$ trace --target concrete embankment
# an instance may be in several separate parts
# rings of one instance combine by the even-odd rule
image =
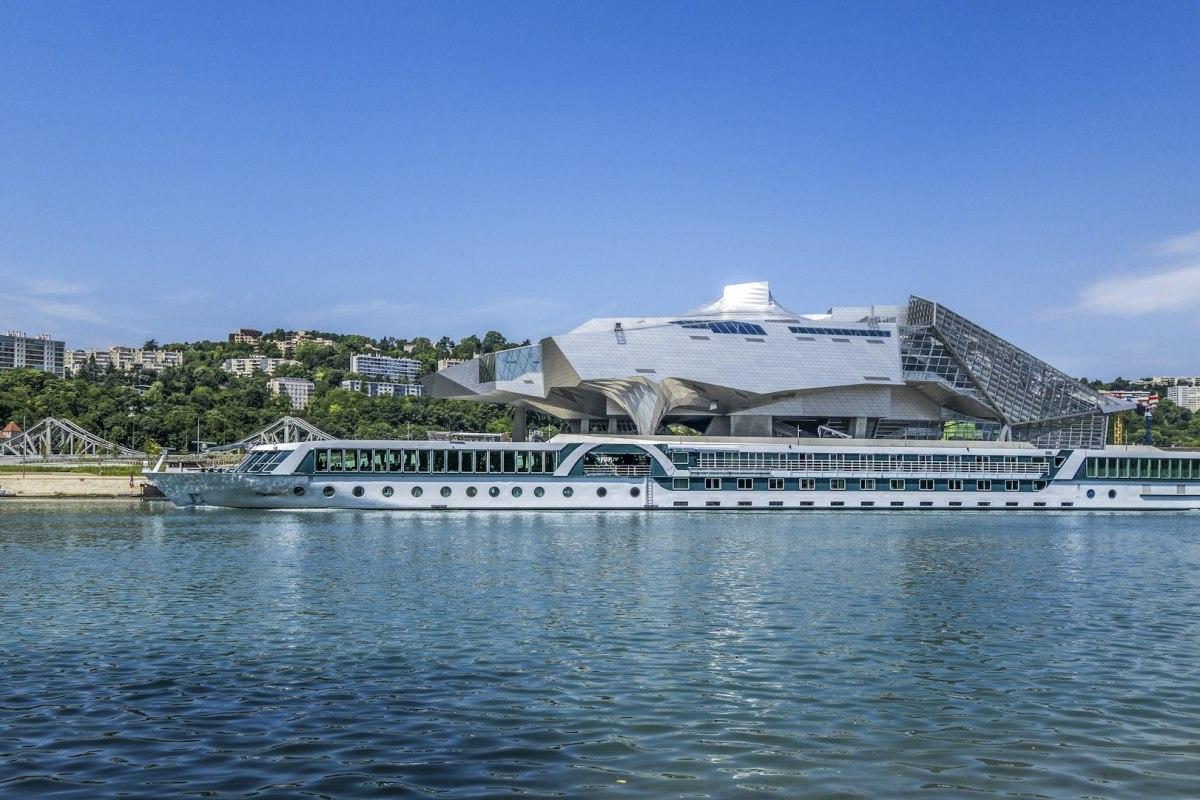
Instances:
[[[64,498],[77,497],[100,498],[120,498],[141,497],[146,480],[140,475],[135,475],[131,480],[129,476],[102,476],[79,473],[41,473],[29,472],[23,476],[18,473],[0,473],[0,496],[27,498]]]

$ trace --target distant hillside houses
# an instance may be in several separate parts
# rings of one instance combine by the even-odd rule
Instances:
[[[183,353],[179,351],[114,346],[106,349],[77,349],[65,352],[65,370],[70,373],[77,373],[93,362],[100,369],[112,368],[127,373],[136,367],[156,371],[169,367],[180,366],[183,362]]]
[[[241,357],[225,359],[221,365],[221,369],[228,373],[239,376],[248,376],[260,371],[271,376],[281,365],[295,365],[300,366],[300,362],[289,359],[260,356]]]

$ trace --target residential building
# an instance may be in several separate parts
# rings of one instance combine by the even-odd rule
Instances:
[[[245,328],[241,328],[236,331],[229,334],[228,341],[231,343],[256,344],[262,336],[262,331],[254,329]]]
[[[340,383],[341,388],[357,392],[365,392],[369,397],[384,396],[410,396],[417,397],[424,396],[426,390],[420,383],[400,383],[353,380],[344,380]]]
[[[8,369],[26,367],[44,371],[61,377],[65,376],[65,342],[51,338],[48,334],[29,336],[22,332],[10,331],[0,337],[0,369]]]
[[[248,376],[257,371],[270,375],[281,365],[300,365],[300,362],[291,359],[275,358],[263,356],[242,357],[226,359],[222,362],[221,369],[228,373],[241,376]]]
[[[315,336],[306,331],[301,330],[294,333],[287,339],[278,342],[278,346],[285,357],[291,357],[299,345],[307,343],[325,347],[329,347],[335,344],[333,340],[327,338]]]
[[[15,421],[9,421],[0,432],[0,440],[8,440],[22,433],[22,429]]]
[[[1153,376],[1155,377],[1135,379],[1129,381],[1130,385],[1150,388],[1162,386],[1166,387],[1177,386],[1200,386],[1200,376]]]
[[[465,359],[447,358],[437,360],[437,370],[441,371],[460,364],[465,363]]]
[[[565,419],[573,432],[601,431],[652,435],[668,424],[681,424],[712,436],[889,439],[984,439],[1028,442],[1040,447],[1104,447],[1109,413],[1133,408],[1132,402],[1108,398],[938,303],[913,295],[904,306],[834,307],[823,313],[799,314],[778,304],[765,282],[726,286],[721,299],[691,311],[670,316],[591,319],[568,333],[546,337],[535,344],[482,355],[422,379],[431,396],[511,404],[514,408],[514,439],[523,439],[526,413],[530,408]]]
[[[157,371],[170,366],[180,366],[183,361],[183,353],[179,351],[161,350],[146,350],[138,348],[116,346],[105,349],[77,349],[65,353],[65,370],[74,373],[84,368],[93,358],[97,367],[103,369],[111,365],[114,369],[127,372],[138,366],[150,371]]]
[[[312,397],[314,386],[312,381],[301,378],[280,377],[271,379],[268,383],[268,387],[273,393],[287,396],[294,409],[303,409],[307,407]]]
[[[1167,388],[1167,398],[1181,407],[1186,408],[1194,412],[1200,410],[1200,386],[1194,385],[1178,385]]]
[[[381,355],[365,354],[351,356],[350,370],[361,375],[398,383],[415,383],[421,367],[420,361],[409,358],[395,358]]]

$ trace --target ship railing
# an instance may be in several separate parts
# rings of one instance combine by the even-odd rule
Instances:
[[[925,464],[912,463],[884,464],[853,462],[844,462],[840,464],[807,464],[783,463],[776,465],[761,463],[742,463],[731,462],[715,465],[694,466],[690,468],[690,473],[696,475],[737,473],[744,475],[756,474],[767,475],[839,475],[846,474],[944,476],[1000,476],[1042,476],[1047,474],[1047,465],[1030,463],[1018,464],[963,464],[953,465],[941,463]]]
[[[583,475],[594,476],[644,477],[650,475],[650,465],[583,465]]]

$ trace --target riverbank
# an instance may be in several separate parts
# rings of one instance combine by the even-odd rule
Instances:
[[[22,475],[17,473],[0,473],[0,496],[19,498],[141,498],[146,480],[140,475],[100,475],[71,472],[31,472]]]

